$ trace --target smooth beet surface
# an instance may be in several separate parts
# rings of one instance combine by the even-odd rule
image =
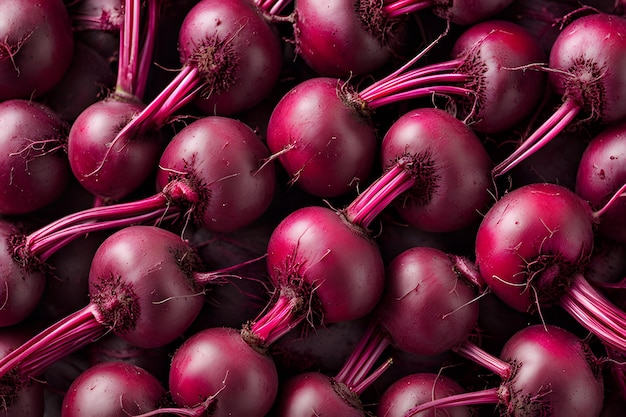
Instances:
[[[0,100],[20,98],[27,99],[44,94],[60,81],[72,60],[74,42],[70,18],[62,0],[47,0],[36,2],[29,0],[20,0],[16,1],[5,1],[0,4],[0,14],[4,23],[0,26]]]
[[[480,214],[491,202],[490,191],[493,187],[490,177],[491,161],[480,139],[469,127],[448,113],[439,109],[424,108],[412,110],[398,118],[385,134],[381,145],[380,158],[383,169],[388,169],[402,158],[409,158],[409,169],[412,173],[414,185],[403,194],[394,200],[393,205],[396,210],[407,223],[421,230],[439,232],[449,232],[466,227],[479,220]]]
[[[554,303],[567,288],[572,275],[581,270],[584,260],[590,256],[593,246],[592,212],[589,206],[570,190],[558,185],[534,183],[509,192],[494,204],[482,220],[476,236],[476,262],[483,277],[494,292],[509,305],[520,311],[533,310]]]
[[[169,378],[169,386],[173,400],[181,407],[194,407],[209,399],[213,401],[208,416],[217,417],[240,415],[238,416],[260,417],[265,416],[270,409],[276,397],[278,389],[278,375],[273,361],[269,356],[254,349],[243,340],[240,332],[230,328],[216,327],[199,331],[185,340],[173,356]]]
[[[533,325],[519,331],[508,340],[500,354],[500,358],[513,364],[513,373],[510,381],[504,383],[501,393],[505,402],[506,415],[525,417],[548,414],[556,417],[575,416],[599,416],[604,398],[604,385],[602,375],[598,366],[598,359],[594,357],[588,345],[573,334],[555,326]]]
[[[376,70],[389,61],[402,41],[402,19],[385,16],[382,7],[382,3],[366,0],[296,0],[294,6],[296,17],[294,28],[297,55],[321,76],[345,78],[352,75],[367,74]]]
[[[303,285],[305,302],[314,301],[307,309],[312,308],[315,315],[321,313],[322,320],[328,323],[352,320],[363,316],[370,312],[379,300],[384,283],[384,267],[378,247],[371,237],[345,220],[340,213],[325,207],[309,206],[296,211],[287,216],[274,230],[268,243],[267,268],[270,280],[277,287],[296,288]]]
[[[132,415],[136,415],[156,409],[165,400],[166,391],[157,378],[139,366],[117,361],[113,361],[93,365],[79,375],[72,383],[63,397],[61,417],[74,417]]]
[[[100,320],[114,329],[115,333],[137,346],[149,348],[164,346],[179,337],[191,324],[201,309],[203,302],[202,290],[194,282],[192,276],[193,271],[198,269],[200,261],[192,248],[176,234],[160,228],[149,226],[133,226],[121,229],[104,240],[94,255],[89,273],[89,290],[91,302],[98,306],[98,315]]]
[[[279,38],[264,16],[252,1],[244,0],[227,1],[217,0],[202,0],[195,5],[186,16],[181,26],[178,41],[181,63],[196,67],[202,79],[201,91],[194,103],[207,114],[231,115],[250,108],[259,103],[267,96],[278,80],[283,64],[281,45]]]
[[[468,123],[477,131],[485,133],[504,132],[514,127],[535,111],[545,93],[546,75],[542,72],[532,68],[532,66],[545,63],[547,58],[536,38],[522,26],[504,20],[489,20],[471,26],[459,36],[452,48],[451,54],[453,58],[466,57],[457,71],[461,73],[469,73],[474,78],[467,84],[474,87],[477,95],[475,103],[468,99],[461,101],[461,111],[458,117],[469,117]]]
[[[70,164],[73,173],[83,187],[95,195],[107,200],[115,201],[125,197],[145,182],[149,175],[156,171],[158,160],[165,144],[160,131],[151,131],[136,134],[124,141],[115,141],[114,139],[121,129],[138,113],[144,108],[143,104],[131,99],[126,100],[118,96],[112,96],[91,105],[82,112],[73,123],[69,133],[67,151]]]
[[[417,405],[431,400],[464,392],[465,390],[453,379],[444,375],[439,375],[431,373],[413,373],[398,379],[384,391],[377,406],[377,417],[404,417],[406,412]],[[450,407],[445,409],[446,417],[470,417],[472,414],[469,407],[465,406],[460,406],[456,407]],[[436,416],[439,411],[426,411],[422,413],[415,414],[415,417],[427,417]]]
[[[248,126],[236,119],[218,116],[208,116],[194,121],[179,132],[168,144],[160,158],[156,181],[158,189],[163,189],[173,180],[187,181],[199,196],[194,208],[195,220],[208,230],[222,232],[230,232],[248,225],[259,218],[269,207],[274,197],[276,188],[276,175],[274,166],[271,162],[264,164],[269,156],[268,150],[257,134]]]
[[[326,77],[316,77],[302,82],[285,94],[273,109],[267,127],[267,146],[273,154],[278,155],[278,160],[291,178],[290,182],[311,194],[324,197],[339,196],[355,189],[359,182],[368,180],[373,166],[378,145],[376,132],[371,121],[354,106],[350,105],[350,87],[339,80]]]
[[[32,101],[20,99],[0,101],[0,213],[4,215],[19,215],[29,213],[42,208],[58,199],[66,189],[71,177],[67,157],[63,149],[67,139],[67,127],[60,119],[56,113],[46,106]]]
[[[349,417],[361,417],[365,415],[357,396],[332,378],[317,372],[308,372],[292,377],[281,386],[280,396],[277,405],[277,417],[308,417],[312,415],[333,415]]]
[[[454,258],[438,249],[425,247],[414,247],[406,250],[394,258],[386,268],[386,285],[385,292],[377,310],[377,320],[381,327],[388,333],[393,345],[398,349],[418,355],[434,355],[443,353],[455,347],[468,338],[477,324],[479,305],[475,300],[477,289],[463,279],[455,264]]]
[[[620,187],[626,183],[626,166],[624,162],[626,155],[626,123],[620,122],[607,127],[590,141],[582,155],[576,177],[576,193],[594,208],[598,208],[607,203],[609,199]],[[601,216],[597,232],[605,237],[620,243],[626,243],[626,200],[622,198],[617,201]]]

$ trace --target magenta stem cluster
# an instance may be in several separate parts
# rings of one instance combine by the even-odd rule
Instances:
[[[572,122],[582,109],[581,105],[571,98],[567,98],[558,109],[525,140],[506,158],[492,169],[492,176],[497,177],[505,174],[515,167],[525,159],[540,149],[557,136],[567,126]]]
[[[457,72],[465,60],[459,58],[440,63],[430,65],[415,69],[410,68],[430,49],[428,47],[393,73],[360,91],[358,95],[372,110],[382,106],[402,101],[436,95],[475,97],[475,91],[465,86],[473,79],[471,75]]]
[[[191,63],[184,65],[173,80],[138,114],[120,130],[115,139],[138,132],[144,132],[153,129],[157,129],[165,125],[169,120],[173,114],[189,103],[195,98],[198,91],[202,88],[201,79],[197,66]]]
[[[563,308],[585,328],[590,330],[605,343],[623,352],[626,351],[626,314],[609,300],[589,283],[581,274],[576,274],[573,278],[568,290],[560,297],[558,303]]]
[[[496,387],[477,391],[458,394],[443,397],[420,404],[406,412],[402,417],[413,417],[422,412],[433,409],[440,408],[446,408],[458,406],[470,406],[484,404],[497,404],[501,402],[501,397],[500,388]]]
[[[419,11],[425,9],[429,8],[433,5],[433,0],[384,0],[383,10],[384,14],[389,18],[399,17],[403,15]]]
[[[303,309],[303,300],[291,291],[281,290],[278,299],[272,304],[271,308],[262,315],[259,319],[252,323],[250,330],[261,342],[265,346],[269,346],[296,327],[306,316],[306,310]]]
[[[410,158],[401,158],[394,164],[387,171],[371,184],[344,209],[344,214],[347,220],[365,229],[367,229],[373,220],[400,195],[411,188],[415,183],[415,178],[409,167],[411,163]]]
[[[374,322],[368,326],[365,333],[341,369],[333,379],[337,382],[345,384],[351,391],[358,395],[362,394],[369,386],[391,366],[393,362],[391,358],[387,360],[372,372],[372,369],[384,351],[391,343],[389,336]]]
[[[117,81],[115,93],[124,96],[136,97],[141,100],[144,94],[153,53],[156,34],[156,28],[158,16],[158,8],[155,0],[147,0],[147,12],[145,37],[142,42],[141,35],[142,23],[141,0],[125,0],[124,20],[120,28],[120,45]]]
[[[185,181],[172,181],[163,191],[152,196],[133,202],[120,203],[107,206],[97,206],[73,213],[52,222],[27,236],[24,242],[15,249],[18,256],[22,258],[35,257],[42,262],[71,241],[88,233],[105,230],[153,221],[159,222],[180,215],[185,206],[197,203],[197,193]]]
[[[293,0],[255,0],[256,5],[262,10],[268,14],[272,16],[278,15],[280,13],[288,6],[293,3]]]
[[[501,379],[506,380],[512,376],[512,369],[511,364],[487,352],[468,339],[465,340],[465,341],[453,349],[455,353],[487,369],[500,377]]]
[[[89,304],[83,308],[50,326],[0,359],[0,378],[4,377],[11,371],[17,368],[19,375],[26,377],[34,377],[40,375],[48,366],[64,357],[69,353],[73,352],[91,343],[106,333],[107,329],[97,318],[98,314],[95,304]]]

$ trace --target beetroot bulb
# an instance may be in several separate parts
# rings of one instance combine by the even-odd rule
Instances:
[[[626,155],[626,122],[622,121],[605,128],[589,142],[583,154],[579,164],[576,179],[576,193],[594,208],[599,208],[606,204],[611,196],[626,182],[626,168],[623,162]],[[626,243],[626,225],[624,221],[626,210],[626,203],[623,199],[619,199],[606,210],[599,221],[597,232],[606,238],[622,244]]]
[[[89,304],[52,324],[0,359],[0,377],[8,384],[24,378],[36,378],[51,364],[111,332],[138,348],[158,348],[174,342],[189,328],[203,307],[206,288],[211,284],[222,283],[224,275],[229,270],[206,271],[196,250],[177,234],[158,227],[137,225],[125,227],[107,237],[94,254],[89,272]]]
[[[380,299],[384,284],[384,265],[379,249],[374,240],[362,225],[349,222],[341,212],[323,206],[308,206],[296,210],[286,216],[275,228],[268,241],[266,264],[270,282],[273,287],[273,295],[263,312],[255,319],[244,325],[244,331],[261,346],[267,347],[297,326],[305,319],[314,327],[327,323],[345,322],[363,317],[372,311]]]
[[[385,340],[396,349],[416,355],[437,355],[448,351],[463,343],[470,335],[477,325],[478,315],[478,306],[477,298],[483,284],[472,263],[466,258],[446,253],[438,249],[426,247],[414,247],[405,250],[391,260],[386,269],[386,285],[384,294],[375,312],[377,332],[385,334]]]
[[[392,359],[386,360],[375,369],[378,359],[388,345],[380,335],[374,335],[372,326],[363,335],[338,372],[332,377],[319,372],[313,371],[298,374],[289,378],[282,383],[275,407],[277,417],[308,417],[314,415],[339,415],[347,417],[367,417],[360,395],[381,375],[392,365]]]
[[[71,178],[71,174],[64,149],[67,136],[67,126],[49,107],[31,100],[11,99],[0,102],[0,183],[2,187],[0,191],[0,214],[7,216],[21,215],[34,212],[56,201],[66,189]]]
[[[94,417],[134,415],[158,408],[166,398],[166,393],[165,389],[155,376],[139,366],[121,362],[104,362],[90,367],[81,373],[71,384],[63,397],[61,408],[61,417]]]
[[[466,392],[456,381],[451,378],[441,374],[427,373],[414,373],[405,376],[397,380],[385,389],[376,408],[376,417],[403,417],[406,412],[418,405],[428,401]],[[445,408],[446,416],[451,417],[468,417],[472,416],[470,407],[466,406],[459,406],[455,407]],[[431,411],[429,415],[427,410],[422,414],[417,414],[416,417],[421,417],[434,416],[443,410]]]
[[[172,358],[168,383],[172,399],[179,408],[163,409],[158,413],[148,413],[139,417],[145,417],[170,412],[166,415],[226,417],[233,416],[263,417],[269,412],[275,400],[278,391],[279,377],[273,360],[266,352],[249,345],[238,330],[225,327],[215,327],[199,331],[191,336],[177,349]]]
[[[626,117],[626,103],[622,100],[626,87],[626,75],[620,69],[624,67],[626,58],[623,52],[626,47],[626,40],[622,35],[626,30],[626,19],[620,16],[602,13],[597,13],[577,18],[565,27],[555,40],[550,52],[549,62],[546,70],[549,74],[549,81],[555,92],[562,96],[562,102],[554,112],[538,127],[508,156],[493,169],[493,176],[504,175],[526,157],[540,149],[567,126],[574,122],[577,117],[581,116],[583,122],[609,124],[617,122]]]
[[[210,327],[198,331],[187,338],[176,350],[172,357],[168,381],[169,393],[173,405],[164,405],[151,411],[132,415],[136,417],[166,416],[211,417],[243,416],[254,417],[263,417],[267,415],[274,403],[279,387],[279,377],[274,361],[265,350],[255,345],[250,345],[240,331],[229,327]]]
[[[362,74],[369,74],[379,69],[395,55],[406,40],[403,34],[403,24],[407,14],[411,12],[411,1],[405,8],[393,9],[394,3],[386,6],[383,1],[377,2],[366,0],[319,0],[296,0],[294,6],[294,35],[296,47],[296,55],[301,59],[320,76],[344,78],[350,76]]]
[[[374,216],[365,213],[377,211],[381,207],[365,206],[360,208],[337,210],[322,206],[309,205],[296,209],[285,216],[276,226],[270,236],[267,246],[266,268],[272,289],[272,296],[264,310],[253,320],[243,325],[245,337],[262,347],[267,347],[288,333],[306,319],[313,328],[323,324],[349,321],[364,317],[372,311],[380,299],[384,285],[384,263],[378,246],[368,229]],[[350,209],[355,216],[360,215],[358,221],[350,221],[345,214]]]
[[[608,205],[593,213],[588,204],[572,191],[562,186],[548,183],[534,183],[510,191],[496,202],[485,215],[477,231],[475,249],[476,263],[482,277],[493,292],[509,306],[519,311],[541,314],[541,309],[554,305],[560,306],[585,328],[605,343],[622,351],[626,350],[626,315],[588,282],[583,275],[585,266],[592,253],[594,242],[594,227]]]
[[[72,28],[68,13],[62,0],[49,0],[38,2],[27,0],[4,2],[0,5],[1,26],[0,33],[0,100],[15,99],[29,99],[43,94],[59,82],[70,65],[73,51],[73,41]]]
[[[422,403],[406,412],[402,417],[410,417],[431,409],[443,410],[449,407],[495,404],[503,417],[534,417],[538,416],[563,417],[596,417],[600,415],[604,399],[604,383],[598,360],[594,355],[587,343],[565,329],[552,325],[535,324],[524,328],[515,333],[506,343],[497,358],[469,341],[457,350],[459,354],[485,367],[501,378],[500,386],[483,390],[452,395]]]
[[[140,0],[126,0],[124,4],[124,19],[119,31],[120,37],[118,67],[115,88],[105,99],[97,101],[83,110],[75,119],[69,133],[67,147],[68,158],[73,173],[83,187],[96,196],[96,204],[118,200],[126,196],[143,184],[151,173],[155,171],[158,159],[163,149],[162,133],[154,131],[121,133],[123,128],[135,114],[139,113],[145,106],[142,102],[152,58],[156,33],[159,4],[154,0],[149,0],[143,8]]]
[[[490,174],[492,163],[482,142],[470,127],[443,110],[431,108],[419,108],[401,115],[390,127],[383,137],[380,154],[383,173],[359,195],[345,212],[349,220],[369,224],[385,206],[393,206],[402,219],[415,228],[432,232],[452,232],[472,225],[480,219],[479,213],[490,205],[492,184]],[[363,212],[370,217],[362,219]]]
[[[309,193],[323,197],[339,196],[354,190],[360,181],[368,180],[378,148],[377,133],[374,127],[375,111],[379,107],[420,97],[445,96],[456,102],[456,116],[472,126],[473,130],[492,133],[504,131],[518,123],[532,111],[542,96],[545,74],[518,69],[544,60],[544,54],[536,40],[520,26],[504,21],[488,21],[472,26],[455,41],[452,60],[412,69],[427,48],[396,71],[363,89],[358,90],[348,82],[328,77],[316,77],[300,82],[281,98],[272,112],[267,126],[267,145],[291,178],[291,182]]]

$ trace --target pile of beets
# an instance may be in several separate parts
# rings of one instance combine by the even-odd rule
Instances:
[[[323,417],[505,416],[510,417],[613,417],[623,415],[626,397],[626,3],[622,0],[16,0],[0,2],[0,417],[146,417],[150,416]]]

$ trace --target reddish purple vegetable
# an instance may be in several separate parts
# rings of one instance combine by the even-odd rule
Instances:
[[[554,325],[531,325],[519,331],[508,340],[498,358],[492,355],[475,345],[468,343],[458,352],[465,356],[488,368],[502,379],[500,386],[479,391],[457,394],[430,401],[417,406],[405,413],[404,417],[416,416],[420,412],[433,408],[441,409],[453,406],[462,406],[486,404],[497,404],[502,416],[513,417],[534,417],[538,416],[565,417],[577,416],[596,417],[600,415],[604,399],[604,385],[599,363],[588,345],[572,333]]]
[[[360,225],[349,222],[342,213],[325,207],[307,206],[290,213],[276,226],[268,242],[266,263],[270,281],[277,290],[267,309],[248,326],[261,345],[270,345],[306,318],[313,325],[353,320],[364,316],[374,309],[382,293],[384,282],[384,266],[378,247],[372,238]]]
[[[157,162],[163,150],[165,139],[160,131],[152,131],[130,137],[125,140],[115,140],[122,128],[138,113],[146,106],[133,99],[128,100],[120,97],[110,97],[93,104],[84,110],[73,123],[68,138],[68,158],[74,175],[85,189],[98,197],[97,204],[101,204],[118,201],[137,189],[157,168]]]
[[[623,99],[626,88],[626,75],[620,69],[626,65],[626,55],[622,54],[626,46],[626,40],[622,35],[626,30],[626,19],[620,16],[602,13],[596,13],[578,18],[564,28],[555,41],[551,49],[548,68],[550,82],[555,92],[563,97],[563,102],[519,147],[495,167],[493,171],[494,176],[504,175],[526,157],[539,149],[567,126],[571,124],[577,116],[582,116],[583,121],[590,122],[613,123],[626,117],[626,103]]]
[[[89,367],[74,380],[63,397],[61,417],[85,417],[135,415],[156,409],[167,398],[165,389],[155,376],[139,366],[121,362],[106,362]]]
[[[70,65],[73,52],[73,41],[72,28],[68,13],[62,0],[47,0],[36,2],[29,0],[4,1],[0,5],[1,22],[0,27],[0,100],[15,99],[27,99],[42,95],[59,82]]]
[[[397,11],[381,2],[365,0],[296,0],[294,7],[295,14],[294,31],[297,55],[320,76],[345,78],[352,75],[369,74],[383,66],[400,48],[404,39],[403,29],[405,16],[410,12],[410,5]]]
[[[586,328],[605,342],[622,350],[626,350],[626,314],[615,306],[604,296],[590,285],[583,275],[585,265],[592,252],[594,241],[593,227],[602,211],[592,212],[588,204],[569,189],[555,184],[535,183],[518,188],[505,195],[493,205],[482,221],[477,232],[475,249],[476,263],[483,278],[493,292],[512,308],[524,312],[528,311],[541,314],[541,309],[553,305],[559,305],[580,322]]]
[[[626,123],[620,122],[605,128],[590,141],[582,156],[578,168],[576,179],[576,193],[594,208],[599,208],[606,204],[609,200],[626,182],[626,166],[624,162],[626,158]],[[598,232],[605,237],[617,242],[626,243],[626,199],[619,199],[608,208],[599,220]]]
[[[413,373],[400,378],[393,383],[382,393],[379,403],[376,408],[376,417],[403,417],[406,412],[420,404],[433,400],[465,392],[465,390],[453,379],[444,375],[429,373]],[[434,417],[443,411],[447,417],[469,417],[472,415],[469,406],[458,406],[456,407],[446,407],[445,410],[430,410],[415,414],[415,417]]]
[[[45,105],[32,101],[20,99],[0,101],[0,214],[5,215],[19,215],[33,212],[50,204],[59,198],[68,186],[71,176],[66,154],[63,149],[67,139],[67,127],[53,111]]]
[[[181,415],[198,416],[209,415],[213,417],[236,416],[262,417],[268,413],[273,404],[277,394],[279,382],[277,371],[273,361],[267,354],[252,347],[242,338],[241,332],[230,328],[217,327],[199,331],[190,337],[178,348],[172,359],[169,380],[169,384],[172,400],[181,407],[195,410]]]
[[[477,287],[482,284],[473,267],[466,259],[448,254],[438,249],[426,247],[415,247],[403,251],[390,262],[386,269],[386,286],[384,295],[376,311],[378,327],[387,335],[388,341],[397,349],[417,355],[435,355],[443,353],[464,342],[476,327],[478,318]]]

